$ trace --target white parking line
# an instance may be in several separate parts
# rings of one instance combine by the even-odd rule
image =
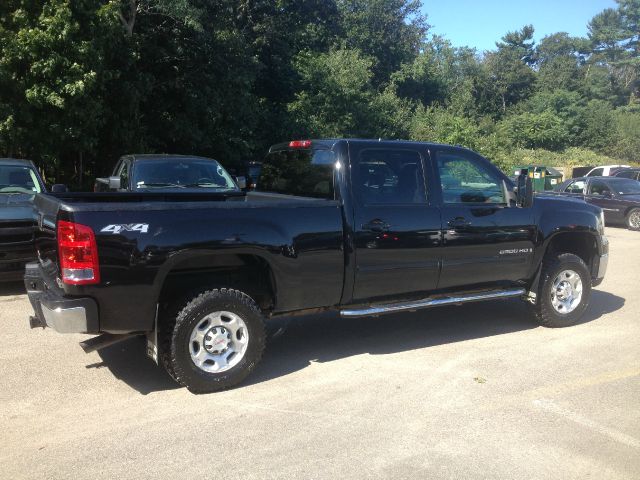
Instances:
[[[565,409],[557,404],[552,400],[543,398],[532,401],[534,405],[544,410],[564,417],[578,424],[588,428],[619,442],[633,448],[640,449],[640,440],[624,433],[598,423],[575,412]]]

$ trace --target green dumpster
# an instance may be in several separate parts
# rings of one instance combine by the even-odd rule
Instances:
[[[561,183],[563,175],[558,171],[550,167],[542,166],[526,165],[528,166],[519,166],[514,169],[514,178],[516,178],[523,173],[527,175],[531,178],[534,190],[535,191],[553,190],[557,184]]]

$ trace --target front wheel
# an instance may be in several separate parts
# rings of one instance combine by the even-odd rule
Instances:
[[[239,291],[230,289],[216,289],[201,293],[186,304],[175,317],[175,324],[165,332],[166,337],[166,349],[163,353],[163,362],[168,372],[175,380],[195,393],[207,393],[226,389],[235,386],[250,374],[261,359],[265,343],[265,334],[263,318],[255,302],[247,295]]]
[[[628,212],[626,219],[626,224],[628,229],[633,230],[640,230],[640,208],[635,208]]]
[[[591,292],[591,278],[588,268],[581,258],[573,254],[563,253],[546,259],[543,263],[539,293],[535,307],[535,312],[538,320],[541,325],[554,328],[573,325],[581,318],[587,308]]]

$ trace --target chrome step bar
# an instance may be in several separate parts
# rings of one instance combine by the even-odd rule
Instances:
[[[360,309],[347,309],[339,311],[342,317],[355,317],[376,316],[391,313],[407,311],[413,311],[425,308],[454,304],[514,297],[520,296],[525,294],[525,289],[512,289],[510,290],[503,290],[448,297],[431,298],[405,303],[398,303],[365,307]]]

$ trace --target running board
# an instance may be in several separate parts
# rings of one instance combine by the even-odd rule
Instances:
[[[339,312],[342,317],[353,317],[376,316],[384,314],[407,311],[415,311],[420,309],[438,306],[496,299],[515,297],[525,294],[525,289],[512,289],[456,296],[436,298],[431,298],[405,303],[398,303],[365,307],[360,309],[346,309]]]
[[[90,353],[94,351],[100,350],[104,348],[120,342],[136,335],[134,334],[116,334],[104,333],[102,334],[80,342],[79,343],[81,347],[85,353]]]

